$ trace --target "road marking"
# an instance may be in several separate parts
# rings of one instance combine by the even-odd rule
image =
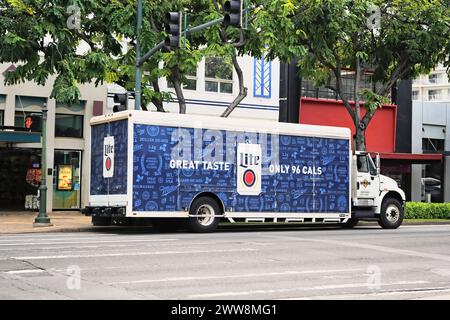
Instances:
[[[37,269],[32,269],[28,270],[14,270],[3,272],[6,274],[23,274],[36,273],[40,273],[45,272],[45,270]]]
[[[178,251],[171,251],[149,252],[135,252],[113,253],[98,254],[76,255],[64,255],[42,256],[34,256],[12,257],[0,260],[7,260],[11,259],[20,260],[35,260],[58,259],[83,258],[92,258],[111,257],[134,256],[164,255],[177,254],[184,254],[207,253],[217,253],[240,252],[254,252],[260,250],[254,249],[231,249],[227,250],[196,250],[188,251],[190,250]]]
[[[335,289],[366,288],[370,290],[367,283],[354,283],[352,284],[329,285],[323,286],[317,286],[301,288],[281,289],[259,290],[246,291],[236,292],[221,292],[215,293],[203,294],[191,295],[187,297],[190,299],[204,299],[221,297],[238,296],[243,296],[260,294],[283,293],[301,291],[328,290]],[[413,284],[425,284],[431,282],[425,281],[399,281],[401,282],[381,283],[380,286],[410,285]]]
[[[417,251],[402,249],[393,248],[384,246],[366,244],[337,240],[314,239],[312,238],[302,238],[283,236],[273,236],[270,238],[274,238],[295,241],[305,241],[322,243],[329,244],[336,246],[349,247],[365,249],[378,251],[388,253],[390,253],[407,256],[413,256],[423,258],[428,258],[436,260],[450,262],[450,256],[441,254],[427,253]]]
[[[37,245],[50,245],[73,244],[87,244],[91,243],[95,244],[102,243],[123,243],[146,242],[156,242],[173,241],[177,241],[180,239],[172,239],[169,238],[165,239],[146,239],[148,240],[142,239],[143,240],[137,239],[132,239],[128,240],[124,239],[112,240],[106,240],[80,241],[69,241],[47,242],[38,242],[18,243],[14,243],[8,244],[4,243],[0,243],[0,246],[14,246]]]
[[[323,270],[292,271],[265,273],[244,274],[234,275],[218,275],[210,276],[188,277],[178,277],[158,279],[137,280],[133,281],[122,281],[109,283],[110,285],[119,284],[134,284],[147,283],[170,282],[186,281],[197,280],[205,280],[243,278],[259,277],[280,276],[310,274],[336,273],[343,272],[352,272],[365,271],[365,269],[357,268],[359,269],[345,269]]]

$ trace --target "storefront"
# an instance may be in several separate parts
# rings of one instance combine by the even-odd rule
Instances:
[[[67,210],[80,209],[81,205],[81,151],[65,150],[55,150],[54,156],[53,195],[53,210]]]
[[[41,150],[36,149],[0,148],[0,182],[0,209],[2,211],[12,211],[30,209],[37,209],[36,202],[41,174],[40,166],[41,156]]]

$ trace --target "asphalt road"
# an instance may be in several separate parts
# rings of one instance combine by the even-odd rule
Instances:
[[[287,228],[226,228],[212,234],[170,233],[157,233],[149,229],[139,233],[124,229],[119,232],[110,232],[27,234],[0,236],[0,299],[223,299],[232,300],[267,299],[450,299],[450,225],[428,225],[424,226],[404,226],[396,230],[383,230],[376,226],[363,227],[347,230],[336,227],[318,228],[291,227]]]

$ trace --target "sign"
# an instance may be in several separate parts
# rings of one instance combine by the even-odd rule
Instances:
[[[262,171],[262,155],[261,146],[258,144],[250,144],[242,143],[238,145],[237,152],[237,192],[241,195],[253,195],[255,196],[260,195],[261,191]]]
[[[114,171],[114,138],[113,136],[109,136],[104,138],[103,151],[103,177],[105,178],[109,178],[113,177]]]
[[[73,169],[71,165],[60,165],[58,168],[58,182],[57,189],[60,191],[72,191],[73,171]]]

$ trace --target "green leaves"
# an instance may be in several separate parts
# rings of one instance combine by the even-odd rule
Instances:
[[[367,89],[364,89],[361,94],[362,100],[364,100],[366,109],[371,112],[375,112],[378,108],[381,108],[383,104],[387,104],[390,102],[388,97],[383,96],[375,93],[371,90]]]

